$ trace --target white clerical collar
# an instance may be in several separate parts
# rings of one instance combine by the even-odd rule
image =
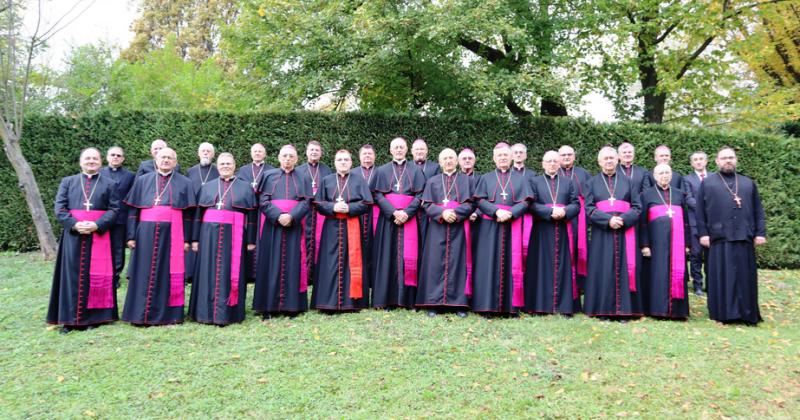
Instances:
[[[85,172],[81,171],[83,172],[81,173],[89,179],[91,179],[95,176],[99,174],[99,172],[95,172],[94,174],[89,174]]]
[[[514,169],[517,170],[521,170],[525,169],[525,165],[523,163],[521,166],[517,166],[516,162],[513,166]]]
[[[498,170],[502,173],[506,173],[512,168],[508,168],[504,170],[505,169],[497,168],[497,170]]]
[[[555,173],[551,175],[546,173],[544,174],[547,176],[551,178],[551,179],[555,179],[557,177],[558,173],[559,172],[555,172]]]
[[[319,162],[314,163],[310,162],[307,162],[308,165],[312,167],[316,167],[319,163]]]
[[[120,167],[116,167],[109,165],[108,166],[109,170],[116,172],[117,171],[122,168],[121,167],[120,165]]]
[[[445,175],[449,177],[454,175],[458,171],[454,170],[453,171],[449,173],[445,172],[443,172],[444,174]]]
[[[254,160],[253,165],[258,166],[262,166],[264,163],[264,161],[259,162],[255,162]]]
[[[393,159],[393,162],[398,165],[401,165],[405,163],[406,161],[406,159],[399,160],[395,159]]]
[[[415,160],[415,163],[419,165],[424,165],[426,162],[426,160]]]
[[[167,172],[163,172],[160,170],[156,171],[162,176],[167,176],[172,174],[173,172],[172,170]]]
[[[364,166],[362,165],[361,167],[362,169],[371,170],[374,166],[375,165],[369,166],[370,167]]]

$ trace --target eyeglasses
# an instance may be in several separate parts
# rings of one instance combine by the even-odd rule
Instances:
[[[112,157],[123,157],[123,155],[121,154],[109,153],[109,156]]]

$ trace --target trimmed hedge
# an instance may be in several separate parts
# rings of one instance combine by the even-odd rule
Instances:
[[[572,144],[579,156],[579,164],[596,173],[595,155],[600,146],[628,140],[637,146],[637,164],[653,167],[652,153],[657,145],[668,144],[673,150],[674,168],[683,173],[690,171],[688,157],[694,150],[706,150],[711,156],[720,146],[729,145],[739,150],[740,171],[757,180],[767,212],[769,241],[767,245],[758,249],[758,262],[763,267],[800,267],[800,248],[793,242],[800,234],[798,211],[800,150],[797,139],[754,133],[727,133],[716,131],[628,123],[598,124],[584,120],[563,118],[534,118],[518,121],[497,118],[479,119],[440,118],[352,113],[221,113],[213,112],[187,113],[175,111],[133,111],[121,113],[101,113],[73,119],[59,116],[38,116],[27,119],[24,143],[24,152],[35,171],[46,205],[51,206],[61,177],[76,173],[79,150],[90,145],[104,149],[112,145],[120,145],[126,149],[126,166],[135,170],[140,161],[149,157],[149,143],[160,136],[176,149],[183,167],[187,168],[196,163],[196,147],[200,141],[210,141],[221,151],[231,151],[241,164],[249,161],[249,145],[258,140],[266,145],[271,163],[277,164],[275,156],[280,145],[287,143],[301,145],[311,139],[320,139],[327,153],[322,159],[329,163],[333,150],[345,148],[355,151],[361,144],[372,143],[379,152],[379,164],[388,160],[388,143],[396,134],[411,139],[421,136],[428,140],[431,158],[435,159],[440,149],[446,146],[458,150],[464,147],[474,148],[478,159],[478,171],[491,169],[491,148],[497,141],[522,142],[529,147],[529,165],[539,170],[539,158],[545,150],[558,148],[561,144]],[[4,157],[0,162],[0,249],[22,251],[36,249],[36,236],[12,168]]]

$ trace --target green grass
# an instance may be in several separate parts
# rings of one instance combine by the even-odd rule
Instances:
[[[644,320],[627,324],[602,322],[579,316],[573,318],[524,316],[520,319],[486,319],[473,315],[463,320],[449,315],[433,318],[411,311],[373,311],[334,316],[309,313],[294,319],[279,319],[263,322],[251,313],[244,324],[220,328],[187,322],[183,325],[142,329],[119,323],[89,331],[62,335],[44,323],[53,266],[32,255],[0,255],[0,418],[99,417],[103,418],[270,417],[537,417],[588,418],[638,416],[650,418],[679,417],[792,417],[800,414],[800,365],[798,315],[800,311],[800,271],[761,271],[761,307],[765,322],[756,327],[724,326],[708,320],[703,300],[692,298],[692,319],[687,322]],[[124,301],[124,287],[118,293]]]

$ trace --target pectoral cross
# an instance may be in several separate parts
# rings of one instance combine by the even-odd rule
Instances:
[[[161,197],[156,197],[154,200],[154,206],[158,206],[161,201]]]
[[[221,210],[224,204],[224,203],[221,198],[216,204],[217,209],[220,210]]]
[[[509,194],[503,191],[500,195],[501,195],[503,200],[504,202]]]
[[[672,218],[675,212],[670,208],[668,208],[666,212],[669,218]]]
[[[313,179],[311,184],[312,188],[312,189],[316,190],[316,183]]]
[[[395,183],[395,187],[397,192],[401,191],[400,190],[400,185],[399,181]]]
[[[86,207],[86,211],[90,211],[90,208],[94,205],[88,200],[86,200],[82,205]]]
[[[335,201],[337,202],[335,203],[340,203],[344,202],[343,198],[340,196],[338,197],[337,197]]]
[[[612,195],[609,199],[610,204],[613,208],[614,204],[615,200],[616,200]]]
[[[445,198],[446,199],[442,200],[442,204],[446,206],[447,206],[447,205],[450,201],[449,199]]]
[[[740,197],[738,195],[734,194],[733,199],[735,201],[737,209],[742,207],[741,203],[742,201]]]
[[[256,189],[258,183],[255,179],[252,183],[251,181],[251,185],[254,190]]]

